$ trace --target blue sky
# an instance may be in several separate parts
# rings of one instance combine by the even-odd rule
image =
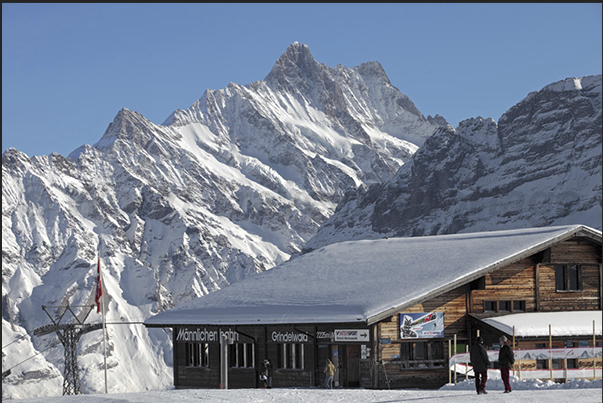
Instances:
[[[65,156],[81,145],[96,143],[120,109],[124,107],[139,112],[154,123],[161,124],[175,109],[188,107],[208,89],[223,89],[230,81],[242,85],[264,79],[280,55],[295,41],[307,44],[316,61],[331,67],[341,64],[352,68],[366,61],[379,61],[395,87],[409,97],[425,116],[440,114],[456,127],[461,120],[479,116],[497,119],[530,92],[563,78],[602,74],[602,5],[589,3],[543,4],[500,3],[470,4],[439,3],[359,4],[332,3],[236,4],[156,4],[8,4],[2,3],[2,149],[14,147],[30,156],[57,152]]]

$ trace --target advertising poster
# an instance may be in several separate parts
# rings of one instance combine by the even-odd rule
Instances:
[[[423,338],[444,338],[444,316],[443,312],[425,312],[421,313],[400,313],[400,339]]]

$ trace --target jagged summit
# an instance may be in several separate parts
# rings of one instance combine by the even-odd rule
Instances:
[[[390,85],[392,85],[385,71],[380,63],[376,61],[371,61],[362,63],[354,69],[361,75],[364,76],[371,76],[378,77],[382,79]]]
[[[312,55],[307,45],[296,42],[287,48],[285,52],[279,57],[269,74],[265,77],[264,81],[271,87],[277,89],[282,89],[286,91],[293,91],[297,89],[303,92],[309,90],[313,83],[322,82],[329,80],[328,67],[317,62]]]
[[[276,63],[277,65],[282,64],[289,62],[293,63],[298,64],[305,62],[315,61],[309,49],[308,45],[300,43],[296,41],[287,47],[287,48],[279,58]]]
[[[117,114],[114,119],[108,126],[103,136],[94,146],[96,149],[108,151],[118,140],[130,146],[135,145],[143,149],[147,148],[149,144],[167,136],[166,131],[158,125],[156,125],[147,119],[140,113],[123,107]]]

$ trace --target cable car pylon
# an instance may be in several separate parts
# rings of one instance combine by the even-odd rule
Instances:
[[[64,347],[65,364],[64,369],[63,395],[74,395],[81,394],[81,386],[77,361],[77,344],[83,334],[96,330],[102,329],[102,323],[90,324],[84,323],[95,305],[69,305],[63,306],[48,306],[42,305],[42,307],[53,323],[36,328],[33,333],[37,337],[56,332],[58,338]],[[57,322],[48,312],[47,308],[64,308]],[[81,321],[71,308],[87,308],[87,313],[84,309],[85,315]],[[75,320],[68,323],[61,323],[67,312],[70,312]]]

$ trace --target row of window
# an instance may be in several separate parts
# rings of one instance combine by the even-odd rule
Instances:
[[[402,368],[421,368],[442,367],[445,363],[443,340],[434,340],[430,341],[420,341],[404,342],[400,344],[400,356],[393,359],[399,359]],[[305,344],[284,343],[277,346],[277,368],[282,369],[304,369]],[[255,361],[255,345],[251,343],[239,343],[229,346],[230,367],[241,368],[253,368]],[[188,366],[209,368],[209,343],[186,343],[187,358],[186,365]],[[549,369],[548,360],[537,360],[537,369]],[[574,359],[567,359],[567,368],[578,368],[578,361]],[[552,363],[553,369],[561,368],[562,360],[554,359]],[[536,349],[548,349],[547,343],[537,343]],[[574,341],[565,341],[565,347],[574,347]],[[578,346],[588,346],[588,341],[578,343]],[[461,350],[465,350],[463,344]]]
[[[433,341],[427,341],[405,342],[401,343],[400,348],[400,359],[402,368],[418,368],[441,367],[445,364],[444,353],[444,345],[442,340],[435,340]]]
[[[506,300],[501,300],[499,301],[484,301],[484,311],[497,312],[525,312],[526,308],[526,301]]]
[[[282,369],[304,369],[304,355],[305,353],[304,344],[290,343],[283,343],[277,345],[277,368]],[[252,343],[236,343],[229,346],[229,363],[230,367],[239,368],[253,368],[255,361],[255,345]],[[186,366],[209,368],[209,351],[210,345],[207,343],[201,343],[191,342],[186,344]]]
[[[399,357],[401,368],[420,368],[441,367],[445,365],[444,348],[444,344],[443,340],[404,342],[400,344],[400,355]],[[576,342],[571,340],[566,340],[563,346],[567,348],[576,347],[588,347],[589,343],[587,339]],[[566,359],[566,368],[571,369],[579,368],[580,359]],[[537,369],[549,369],[549,359],[536,360]],[[553,369],[558,369],[563,368],[563,359],[553,359],[551,364]],[[536,349],[548,349],[548,343],[536,343]],[[465,352],[466,344],[460,343],[457,347],[457,352]],[[597,346],[601,346],[601,342],[597,341]],[[398,360],[398,357],[393,358]]]
[[[556,291],[582,291],[582,266],[574,264],[559,264],[555,266],[555,281]],[[526,302],[519,300],[489,300],[484,302],[484,312],[526,312]]]

